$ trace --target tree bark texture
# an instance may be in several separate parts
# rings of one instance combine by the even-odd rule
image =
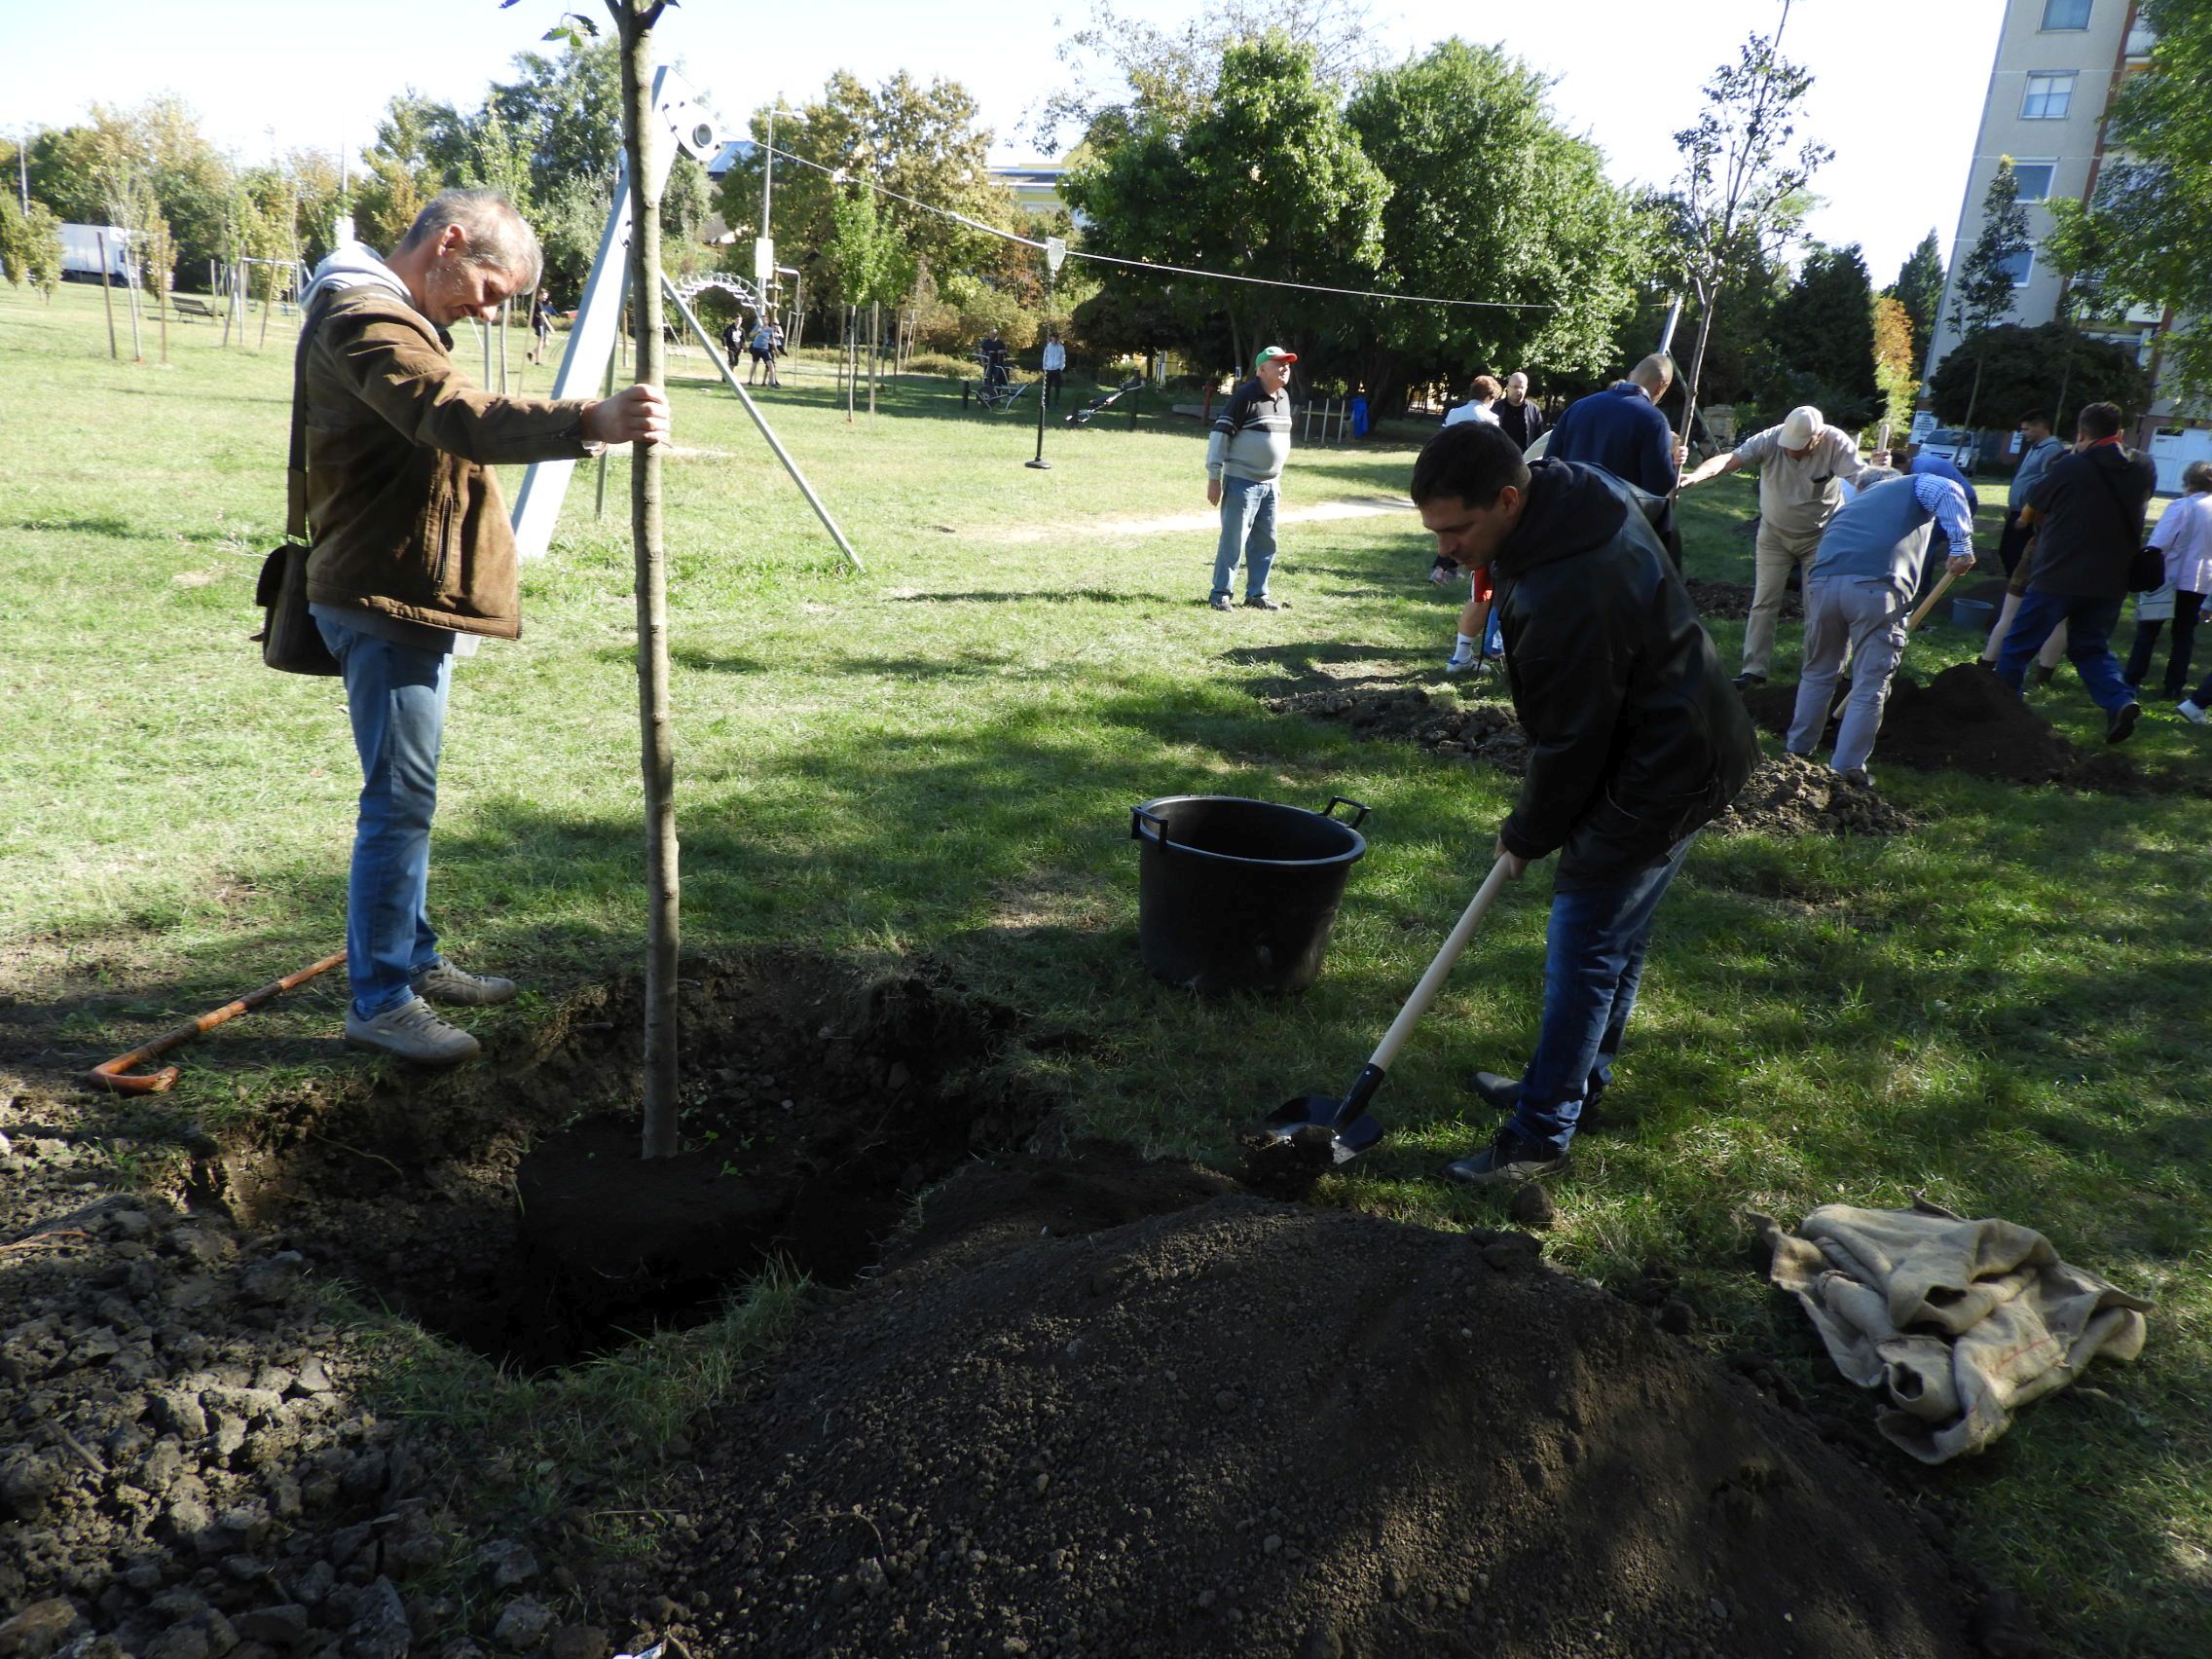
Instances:
[[[636,572],[639,683],[646,837],[647,909],[644,1085],[644,1158],[673,1157],[678,1151],[680,886],[678,838],[673,799],[674,747],[669,689],[668,607],[663,544],[660,455],[650,443],[639,442],[632,458],[632,521]],[[639,382],[663,383],[662,301],[659,258],[660,188],[646,163],[647,146],[656,141],[648,106],[651,79],[650,32],[663,5],[608,0],[619,28],[623,120],[632,211],[629,246],[629,283]]]

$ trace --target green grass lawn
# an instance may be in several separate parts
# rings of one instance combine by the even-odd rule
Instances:
[[[686,948],[703,953],[793,942],[832,955],[926,955],[1068,1043],[1025,1058],[1087,1129],[1152,1151],[1225,1158],[1235,1126],[1292,1093],[1347,1085],[1482,874],[1512,789],[1501,776],[1267,712],[1255,694],[1327,661],[1434,665],[1450,646],[1454,599],[1420,581],[1430,554],[1410,512],[1287,526],[1275,615],[1205,608],[1210,532],[1138,533],[1133,521],[1204,510],[1200,427],[1160,411],[1046,437],[1051,471],[1028,470],[1035,411],[968,412],[944,381],[909,380],[850,426],[825,371],[803,369],[762,405],[868,564],[852,573],[696,350],[673,363],[677,453],[666,464]],[[1927,825],[1899,840],[1704,839],[1663,912],[1617,1101],[1631,1127],[1579,1145],[1552,1252],[1568,1269],[1622,1285],[1654,1269],[1679,1275],[1714,1348],[1779,1347],[1799,1320],[1751,1268],[1744,1211],[1934,1200],[2044,1229],[2068,1258],[2159,1300],[2145,1359],[2030,1410],[1993,1454],[1924,1480],[1965,1506],[1964,1546],[2082,1653],[2192,1654],[2212,1650],[2212,1361],[2204,960],[2212,920],[2203,800],[2076,795],[1883,767],[1881,787]],[[264,351],[221,350],[209,325],[172,325],[170,368],[110,361],[96,291],[0,291],[0,354],[9,378],[0,511],[0,1020],[13,1021],[17,1087],[37,1087],[338,945],[356,775],[336,684],[267,673],[246,639],[259,558],[281,528],[290,326],[279,319]],[[614,462],[603,520],[581,468],[551,555],[525,572],[525,637],[458,667],[433,863],[432,906],[457,960],[525,977],[535,994],[480,1022],[495,1032],[573,988],[643,963],[643,865],[626,462]],[[1376,809],[1319,985],[1301,1000],[1200,1006],[1144,977],[1136,960],[1132,803],[1185,791],[1319,803],[1341,793]],[[1475,1065],[1515,1069],[1535,1032],[1547,871],[1497,906],[1381,1097],[1393,1135],[1320,1198],[1440,1226],[1495,1221],[1493,1207],[1435,1179],[1487,1123],[1456,1080]],[[176,1102],[216,1126],[358,1064],[335,1049],[336,986],[237,1022],[191,1051]],[[1418,434],[1293,455],[1286,505],[1404,493]],[[1753,485],[1732,478],[1684,501],[1692,573],[1748,583]],[[2133,745],[2142,760],[2205,768],[2205,735],[2153,712]],[[2040,704],[2079,743],[2100,742],[2103,722],[2067,671]],[[1979,642],[1932,626],[1911,646],[1915,673],[1966,658]],[[1785,624],[1780,678],[1794,675],[1795,624]],[[1732,666],[1740,628],[1713,628]]]

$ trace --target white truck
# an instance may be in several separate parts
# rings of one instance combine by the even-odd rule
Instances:
[[[119,227],[65,223],[60,226],[63,244],[62,272],[65,279],[98,281],[101,273],[103,238],[108,276],[112,281],[127,282],[130,279],[128,246],[131,233]]]

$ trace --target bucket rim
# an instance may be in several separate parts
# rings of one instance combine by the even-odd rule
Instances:
[[[1364,858],[1368,849],[1367,839],[1359,830],[1326,813],[1255,797],[1189,793],[1154,797],[1136,807],[1135,837],[1142,842],[1183,855],[1258,868],[1282,869],[1315,869],[1354,864]],[[1143,814],[1157,814],[1159,809],[1190,801],[1223,802],[1261,807],[1275,811],[1293,813],[1326,823],[1348,837],[1350,844],[1345,852],[1313,859],[1276,859],[1255,858],[1164,841],[1161,831],[1144,822]]]

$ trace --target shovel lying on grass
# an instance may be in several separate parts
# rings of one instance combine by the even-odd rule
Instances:
[[[1947,571],[1942,577],[1911,614],[1904,625],[1907,638],[1918,628],[1961,572]],[[1831,723],[1841,719],[1852,689],[1852,681],[1847,677],[1838,682],[1834,701],[1829,712],[1828,719]]]
[[[144,1094],[168,1090],[178,1077],[178,1070],[173,1064],[149,1074],[130,1074],[130,1068],[161,1055],[203,1033],[345,962],[348,954],[342,950],[300,971],[272,981],[140,1047],[97,1066],[81,1080],[89,1088],[122,1093]]]
[[[1341,1098],[1314,1094],[1291,1099],[1268,1117],[1259,1133],[1262,1147],[1289,1147],[1317,1162],[1325,1146],[1329,1164],[1341,1165],[1376,1144],[1385,1131],[1366,1109],[1414,1028],[1432,1004],[1451,970],[1508,876],[1503,858],[1495,863],[1346,1094]]]

